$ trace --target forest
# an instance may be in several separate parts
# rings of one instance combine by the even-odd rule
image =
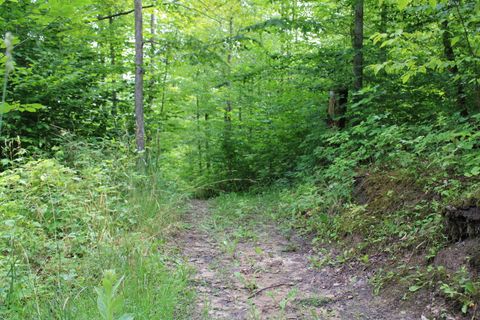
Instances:
[[[0,0],[0,179],[0,319],[21,320],[279,319],[451,320],[480,319],[480,2],[473,0]]]

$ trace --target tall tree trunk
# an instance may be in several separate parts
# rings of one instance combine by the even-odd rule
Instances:
[[[118,122],[117,118],[118,114],[118,100],[117,95],[116,80],[115,76],[117,71],[116,68],[116,58],[115,47],[113,41],[114,34],[113,33],[113,17],[109,17],[110,36],[112,37],[109,44],[110,54],[110,62],[112,69],[113,75],[112,79],[111,100],[112,106],[111,115],[113,119],[115,130],[118,130]]]
[[[354,9],[354,17],[353,40],[353,45],[354,53],[353,64],[354,84],[354,88],[355,92],[361,90],[363,86],[363,54],[364,22],[364,0],[355,0]]]
[[[150,36],[151,34],[150,43],[150,59],[149,64],[150,68],[149,69],[151,74],[149,83],[148,83],[146,96],[145,100],[145,104],[151,108],[153,107],[153,103],[155,96],[154,92],[156,84],[156,76],[155,72],[156,58],[155,60],[156,54],[156,48],[155,44],[156,38],[156,17],[154,12],[150,16]]]
[[[163,76],[162,85],[162,90],[161,103],[160,114],[163,115],[166,101],[166,90],[167,80],[169,72],[169,49],[168,44],[165,51],[165,68]]]
[[[144,72],[143,67],[143,28],[142,5],[142,0],[135,0],[135,72],[135,106],[136,128],[136,137],[137,151],[142,153],[145,149],[145,134],[144,111],[144,93],[143,76]]]
[[[204,116],[205,122],[205,145],[206,163],[207,173],[210,173],[211,169],[210,147],[210,128],[208,120],[209,120],[209,114],[207,113],[206,112]]]
[[[387,33],[388,21],[388,7],[387,3],[383,2],[381,6],[380,21],[380,33],[384,34]],[[380,48],[380,54],[379,58],[380,62],[385,63],[388,59],[387,49],[385,45],[385,47]]]
[[[461,1],[453,1],[452,4],[454,4],[459,19],[464,32],[465,41],[470,54],[473,58],[476,56],[474,48],[470,40],[470,31],[467,26],[466,22],[461,11],[460,7]],[[480,110],[480,83],[478,77],[480,74],[479,66],[476,58],[475,60],[474,58],[473,67],[475,75],[474,80],[474,101],[477,110]]]
[[[232,133],[232,112],[231,87],[231,66],[233,51],[233,17],[231,17],[229,21],[229,38],[227,52],[227,62],[228,66],[227,75],[227,98],[224,113],[224,120],[225,124],[224,133],[224,148],[226,157],[227,167],[230,177],[233,170],[233,148],[231,139]]]
[[[452,66],[449,67],[448,70],[454,79],[456,86],[456,100],[457,106],[460,111],[462,116],[468,116],[468,111],[464,87],[462,81],[459,77],[459,71],[457,66],[455,62],[456,60],[455,54],[451,42],[451,37],[448,20],[443,20],[441,27],[443,32],[442,36],[442,40],[444,48],[444,55],[448,61],[452,62]]]
[[[296,44],[298,43],[299,35],[299,29],[295,26],[297,22],[297,10],[298,0],[292,0],[292,21],[295,27],[294,32],[295,32],[294,39],[294,43]]]
[[[244,104],[244,99],[242,99],[246,97],[246,93],[243,93],[246,87],[247,80],[244,78],[242,82],[242,84],[239,89],[238,109],[238,117],[239,125],[240,129],[242,129],[243,115],[243,111],[242,104]],[[246,102],[248,100],[246,99],[245,99]]]
[[[196,96],[196,137],[197,143],[198,161],[199,171],[202,175],[203,173],[203,155],[201,138],[200,133],[201,135],[200,120],[200,99],[198,93]]]

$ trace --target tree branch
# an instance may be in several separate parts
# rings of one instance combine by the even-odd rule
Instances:
[[[288,286],[290,287],[296,285],[293,283],[278,283],[280,284],[275,284],[258,290],[256,291],[247,298],[249,299],[254,298],[254,297],[267,290],[268,290],[276,288],[283,286]]]
[[[108,19],[112,19],[120,16],[127,15],[134,12],[134,9],[130,10],[114,14],[107,16],[99,16],[97,17],[97,21],[107,20]],[[142,9],[146,9],[154,7],[154,6],[152,3],[151,5],[147,5],[142,7]]]

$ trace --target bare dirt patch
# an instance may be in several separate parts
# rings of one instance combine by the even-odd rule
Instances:
[[[311,256],[315,254],[310,246],[301,239],[294,237],[288,239],[279,232],[273,223],[259,224],[255,233],[259,236],[253,241],[241,241],[233,244],[219,243],[211,233],[201,227],[203,221],[208,218],[209,212],[207,201],[191,201],[188,219],[191,227],[179,237],[179,244],[184,255],[196,272],[194,279],[194,285],[198,295],[193,319],[355,319],[396,320],[421,319],[422,307],[404,309],[400,302],[373,295],[366,276],[354,270],[333,267],[313,268],[310,261]]]

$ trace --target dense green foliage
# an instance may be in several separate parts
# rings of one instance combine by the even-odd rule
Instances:
[[[146,154],[135,154],[133,1],[105,0],[0,0],[0,31],[5,34],[0,59],[4,87],[0,112],[0,317],[20,320],[34,313],[37,318],[91,319],[101,314],[111,320],[113,309],[95,307],[97,292],[104,304],[119,304],[114,316],[134,314],[136,319],[188,317],[188,304],[180,307],[189,294],[185,267],[164,251],[169,230],[176,228],[184,196],[209,197],[219,195],[218,210],[232,214],[215,216],[220,224],[241,222],[245,212],[263,210],[289,227],[315,234],[315,243],[344,242],[345,253],[331,259],[345,262],[352,259],[365,263],[378,251],[403,275],[411,292],[429,287],[458,302],[465,313],[476,308],[480,287],[467,267],[451,272],[432,264],[437,254],[452,241],[445,227],[445,209],[450,206],[478,206],[480,199],[480,2],[471,0],[392,0],[366,1],[254,0],[152,1],[144,4],[144,53],[145,99]],[[346,91],[346,110],[331,115],[333,95]],[[373,282],[378,289],[394,278],[392,269],[377,273]],[[423,257],[414,272],[401,258],[407,252]],[[354,45],[358,42],[359,4],[363,8],[361,49]],[[250,191],[254,196],[224,195],[225,191]],[[230,202],[238,202],[239,211],[230,212]],[[355,70],[361,70],[361,86]]]
[[[130,173],[131,163],[130,158],[120,155],[125,151],[110,144],[97,141],[95,145],[78,143],[73,144],[65,143],[63,148],[56,151],[57,159],[30,161],[13,169],[4,171],[0,176],[0,212],[2,219],[0,249],[3,254],[0,263],[0,276],[2,287],[0,294],[0,316],[10,319],[42,318],[75,319],[93,319],[99,316],[95,303],[96,292],[92,289],[99,283],[104,269],[115,269],[124,276],[122,309],[136,315],[134,319],[150,319],[155,316],[172,319],[174,312],[180,318],[187,313],[188,304],[182,309],[182,301],[188,297],[187,280],[189,271],[180,263],[174,272],[166,266],[177,263],[162,249],[169,229],[176,224],[181,199],[153,173],[148,177]],[[62,165],[61,161],[71,166]]]
[[[249,184],[250,180],[270,182],[293,173],[300,156],[312,156],[311,150],[317,148],[327,127],[325,123],[328,91],[339,86],[352,87],[350,26],[352,22],[351,7],[348,1],[333,2],[287,1],[218,2],[213,1],[160,5],[145,9],[145,89],[147,146],[152,153],[160,152],[171,162],[195,159],[184,163],[183,177],[199,177],[203,183],[227,179],[245,179],[241,185]],[[2,30],[14,30],[16,47],[12,50],[16,70],[11,74],[6,99],[9,104],[41,106],[18,108],[5,114],[4,157],[12,157],[19,145],[32,152],[58,143],[57,136],[69,131],[81,136],[110,136],[131,142],[134,122],[132,115],[132,87],[133,57],[129,43],[133,30],[132,15],[108,16],[131,10],[130,2],[89,1],[78,0],[66,6],[60,2],[2,1]],[[388,117],[390,125],[433,123],[439,114],[448,118],[456,113],[473,114],[479,109],[478,62],[478,4],[474,1],[383,1],[365,4],[365,38],[363,51],[365,63],[364,88],[353,96],[348,111],[348,123],[352,126],[376,116]],[[447,49],[447,42],[453,51],[453,60]]]

